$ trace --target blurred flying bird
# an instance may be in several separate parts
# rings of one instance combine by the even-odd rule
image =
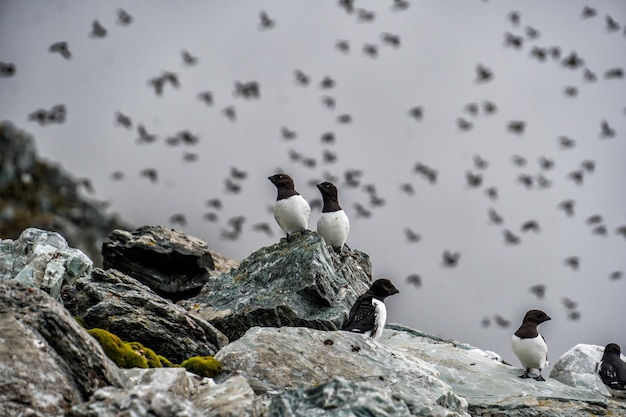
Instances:
[[[68,43],[64,41],[62,42],[57,42],[52,44],[49,48],[49,52],[55,53],[59,53],[62,57],[66,59],[70,59],[72,55],[69,49],[68,44]]]

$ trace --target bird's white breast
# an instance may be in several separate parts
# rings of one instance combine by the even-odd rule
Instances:
[[[322,212],[317,223],[317,231],[324,239],[327,244],[340,249],[346,241],[349,232],[350,226],[346,213],[342,210],[331,212]]]
[[[542,369],[548,365],[547,357],[548,351],[547,345],[541,334],[534,338],[529,338],[523,339],[513,334],[511,343],[512,349],[522,364],[525,368]]]
[[[375,333],[370,336],[375,340],[378,340],[381,336],[383,332],[386,321],[387,315],[385,303],[375,298],[372,298],[372,304],[375,310]]]
[[[311,210],[307,201],[300,195],[295,195],[285,199],[277,200],[274,209],[274,217],[281,228],[288,234],[308,228],[308,226]]]

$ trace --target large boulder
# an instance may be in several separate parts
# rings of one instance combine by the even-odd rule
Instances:
[[[30,228],[23,231],[17,240],[4,239],[0,241],[0,281],[14,280],[29,286],[40,288],[58,300],[61,288],[65,284],[72,284],[80,277],[88,276],[91,272],[93,265],[92,261],[80,250],[69,247],[65,239],[59,234],[55,232],[50,232],[34,228]]]
[[[118,336],[123,340],[137,342],[176,363],[180,363],[184,360],[194,356],[214,355],[217,351],[228,343],[228,339],[218,330],[202,318],[189,312],[168,300],[159,296],[148,287],[136,280],[116,270],[103,270],[96,267],[90,277],[79,278],[72,286],[65,286],[62,293],[62,299],[66,307],[75,316],[79,317],[87,328],[102,328]]]
[[[596,345],[582,344],[578,344],[566,352],[556,361],[550,374],[550,378],[553,378],[567,385],[587,388],[595,391],[607,396],[611,395],[602,382],[597,372],[597,365],[601,361],[604,351],[604,347]],[[622,355],[622,360],[626,360],[626,356]]]
[[[358,296],[367,290],[372,281],[370,260],[367,254],[346,247],[339,255],[330,249],[316,232],[305,231],[290,235],[290,240],[283,239],[280,243],[260,249],[241,262],[239,267],[228,272],[211,278],[198,296],[178,302],[184,307],[199,314],[223,332],[232,340],[239,338],[252,326],[302,326],[326,330],[336,330],[342,326],[352,305]]]
[[[140,281],[162,296],[176,301],[193,295],[197,295],[202,287],[209,279],[211,270],[215,269],[215,264],[207,243],[199,239],[175,230],[157,226],[143,226],[132,232],[121,230],[114,230],[105,240],[102,247],[103,263],[105,269],[116,269]]]
[[[0,416],[65,416],[71,407],[89,399],[97,389],[107,386],[124,387],[128,381],[117,366],[107,358],[97,342],[77,324],[63,306],[43,291],[14,282],[0,282]]]
[[[455,394],[467,400],[470,414],[474,415],[520,417],[540,416],[549,417],[580,417],[592,414],[606,415],[609,402],[598,392],[579,387],[571,387],[551,378],[544,382],[517,378],[523,370],[502,362],[496,355],[459,342],[438,338],[404,326],[391,324],[385,330],[380,342],[385,347],[396,354],[411,360],[418,360],[427,362],[438,372],[441,379],[450,386]]]
[[[324,331],[300,327],[271,328],[255,327],[247,331],[245,335],[218,352],[216,358],[222,362],[224,371],[219,380],[235,374],[243,376],[258,395],[271,396],[287,392],[286,397],[276,399],[275,409],[284,409],[279,403],[291,410],[308,410],[311,406],[294,405],[292,398],[306,396],[310,402],[315,396],[309,389],[326,383],[333,378],[341,378],[353,382],[363,396],[369,395],[368,400],[351,394],[345,397],[355,407],[368,401],[373,407],[381,402],[378,396],[382,395],[385,402],[389,402],[392,394],[398,410],[409,410],[413,415],[428,416],[467,416],[467,402],[456,395],[448,384],[440,379],[437,371],[429,364],[416,358],[407,359],[371,339],[359,334],[340,331]],[[337,393],[337,383],[333,383],[328,390],[332,393]],[[299,416],[313,415],[307,412],[293,414]],[[292,390],[304,390],[298,394]]]

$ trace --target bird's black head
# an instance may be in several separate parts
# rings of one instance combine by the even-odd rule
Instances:
[[[334,201],[337,201],[337,189],[335,185],[329,182],[324,182],[316,185],[322,194],[322,196],[327,197]]]
[[[618,358],[621,353],[621,349],[619,345],[615,343],[611,343],[607,344],[604,350],[604,354],[614,354],[618,356]]]
[[[288,175],[286,174],[276,174],[269,177],[267,178],[279,189],[294,189],[295,187],[293,179]]]
[[[540,310],[529,310],[524,317],[523,322],[523,323],[532,322],[530,323],[540,324],[551,319],[546,313]]]
[[[378,279],[372,284],[369,290],[376,298],[383,299],[386,297],[399,293],[398,289],[387,279]]]

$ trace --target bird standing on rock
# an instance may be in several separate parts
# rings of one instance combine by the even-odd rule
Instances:
[[[620,346],[614,343],[609,343],[604,350],[603,356],[597,367],[597,371],[602,381],[612,395],[619,398],[626,398],[626,363],[620,358],[621,350]]]
[[[372,284],[367,292],[358,297],[350,311],[348,319],[342,329],[352,332],[361,333],[377,341],[382,334],[386,321],[387,314],[384,299],[389,296],[399,293],[395,286],[387,279],[378,279]]]
[[[267,178],[276,186],[278,192],[276,203],[274,209],[274,216],[281,229],[286,233],[287,237],[292,233],[307,229],[311,212],[310,204],[296,191],[293,179],[288,174],[276,174]]]
[[[335,185],[329,182],[324,182],[316,185],[322,194],[323,202],[322,212],[317,223],[317,231],[324,239],[327,245],[331,245],[335,251],[340,251],[345,243],[350,229],[350,224],[347,215],[338,203],[337,189]]]
[[[545,381],[541,374],[541,370],[545,368],[548,364],[548,349],[544,338],[537,330],[537,326],[542,323],[551,319],[546,313],[540,310],[529,310],[524,317],[522,324],[512,337],[511,343],[513,351],[520,361],[526,371],[519,378],[530,378],[529,373],[532,369],[538,369],[539,375],[533,378],[538,381]]]

